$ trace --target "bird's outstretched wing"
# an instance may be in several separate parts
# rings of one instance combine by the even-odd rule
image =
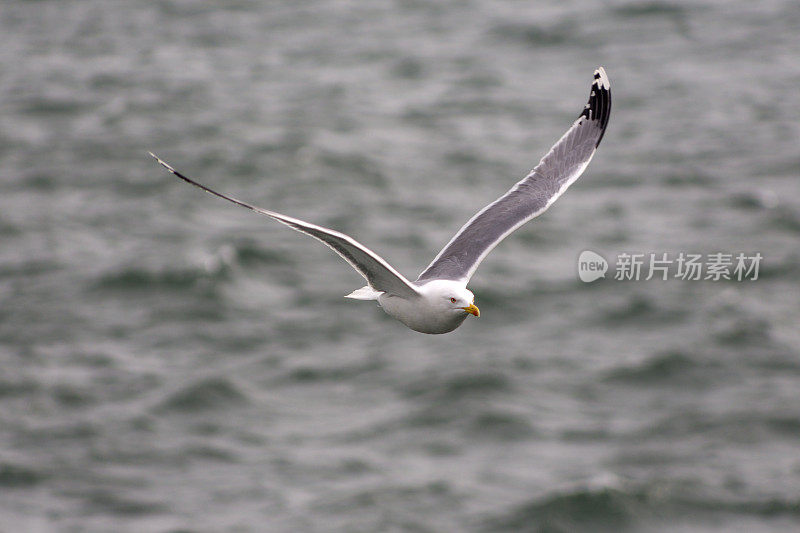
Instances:
[[[603,136],[608,122],[611,106],[610,83],[603,68],[599,67],[595,72],[588,103],[572,126],[540,161],[527,177],[520,181],[504,195],[481,210],[467,222],[420,275],[416,282],[423,282],[434,279],[444,279],[468,282],[483,259],[500,241],[526,222],[544,212],[583,172],[591,160]]]
[[[405,277],[400,274],[382,258],[365,246],[346,234],[251,205],[247,203],[215,191],[187,177],[150,152],[150,155],[171,173],[189,183],[211,194],[229,201],[258,213],[272,218],[299,232],[307,234],[327,245],[343,258],[360,274],[364,277],[373,289],[407,298],[418,295],[418,292]]]

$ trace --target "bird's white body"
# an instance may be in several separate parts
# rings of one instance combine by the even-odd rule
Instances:
[[[435,280],[419,286],[419,295],[409,298],[381,292],[376,299],[387,314],[400,321],[411,329],[422,333],[435,334],[447,333],[457,328],[471,314],[476,314],[478,309],[474,307],[474,295],[462,284],[448,280]]]

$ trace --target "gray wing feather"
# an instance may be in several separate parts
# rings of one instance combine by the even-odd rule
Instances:
[[[209,193],[261,214],[272,218],[299,232],[304,233],[320,241],[332,249],[343,258],[360,274],[364,277],[372,289],[408,298],[418,295],[418,291],[413,287],[407,279],[400,274],[383,259],[368,248],[346,234],[251,205],[236,199],[217,192],[185,176],[160,159],[151,152],[150,154],[163,166],[173,174],[187,182]]]
[[[465,224],[417,279],[418,283],[436,279],[446,279],[467,282],[487,254],[508,235],[526,222],[542,213],[581,175],[592,158],[603,136],[608,122],[611,105],[610,84],[603,68],[599,67],[595,72],[589,100],[580,116],[530,173],[496,201],[482,209]]]

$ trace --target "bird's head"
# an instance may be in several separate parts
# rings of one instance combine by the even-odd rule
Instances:
[[[462,284],[458,282],[447,280],[436,280],[423,285],[422,290],[428,300],[437,307],[456,313],[465,313],[480,317],[480,311],[474,302],[474,294],[470,291]]]

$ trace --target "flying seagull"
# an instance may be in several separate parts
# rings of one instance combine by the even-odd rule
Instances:
[[[454,330],[470,315],[481,316],[473,295],[466,286],[482,260],[499,242],[526,222],[544,212],[584,172],[603,136],[609,119],[611,104],[610,83],[603,68],[599,67],[594,73],[589,100],[578,118],[531,172],[502,196],[482,209],[467,222],[424,270],[415,281],[411,282],[373,251],[346,234],[252,205],[215,191],[185,176],[150,152],[159,164],[181,179],[214,195],[276,220],[329,246],[366,279],[367,285],[350,293],[345,297],[361,300],[376,300],[387,313],[415,331],[431,334],[443,334]]]

